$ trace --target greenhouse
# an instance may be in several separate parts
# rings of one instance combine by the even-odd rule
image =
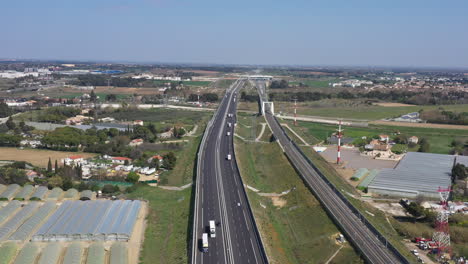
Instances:
[[[78,243],[72,243],[67,249],[63,260],[63,264],[81,264],[82,262],[83,249],[81,245]]]
[[[33,192],[34,191],[34,187],[31,185],[26,185],[15,195],[14,199],[17,200],[24,200],[30,197],[30,196]]]
[[[52,189],[49,194],[47,198],[47,200],[59,200],[59,197],[60,199],[63,193],[63,190],[60,188],[56,187]]]
[[[15,231],[9,238],[9,240],[14,240],[23,241],[27,239],[32,233],[47,217],[56,207],[55,202],[47,202],[41,207],[37,210],[37,212]]]
[[[9,217],[21,206],[21,202],[17,201],[12,201],[2,208],[0,208],[0,225]]]
[[[18,192],[21,187],[17,184],[10,184],[0,195],[0,200],[1,198],[5,199],[9,199],[8,200],[14,197],[14,195]]]
[[[39,253],[39,247],[35,244],[31,243],[27,243],[19,253],[16,258],[14,262],[14,264],[35,264],[36,258],[38,257]]]
[[[93,192],[89,190],[86,190],[82,192],[81,191],[80,200],[91,200],[93,196]]]
[[[48,188],[44,186],[39,186],[35,191],[31,197],[30,199],[36,199],[43,200],[48,191]]]
[[[68,201],[63,202],[56,212],[51,215],[47,221],[43,224],[32,238],[33,241],[61,241],[84,240],[108,240],[127,241],[129,240],[141,206],[141,201],[121,200],[114,201],[106,200],[84,201]]]
[[[0,247],[0,263],[11,263],[16,254],[18,247],[16,244],[16,243],[11,242],[7,242]]]
[[[89,246],[87,257],[86,264],[101,264],[105,263],[105,250],[104,246],[101,242],[97,242],[92,244],[91,244],[90,248]]]
[[[61,252],[62,246],[58,243],[50,243],[43,249],[41,255],[39,259],[38,264],[52,264],[57,263],[61,254]]]
[[[374,179],[379,172],[379,170],[374,169],[372,170],[371,170],[367,177],[358,185],[358,188],[367,188],[368,186]]]
[[[72,188],[68,190],[67,190],[64,195],[64,198],[68,199],[72,199],[77,197],[78,195],[78,191],[76,189]]]
[[[359,168],[361,169],[357,170],[351,178],[352,180],[357,181],[358,181],[369,173],[369,170],[366,168]]]
[[[9,234],[13,232],[29,217],[30,217],[33,212],[39,207],[39,203],[37,202],[33,202],[26,205],[18,212],[0,227],[0,241],[5,240]]]
[[[111,246],[110,255],[110,263],[115,264],[127,264],[128,262],[128,250],[126,246],[122,243],[115,243]]]

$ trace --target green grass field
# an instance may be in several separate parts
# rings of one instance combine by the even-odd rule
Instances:
[[[236,139],[236,156],[244,182],[264,192],[281,192],[292,188],[296,189],[279,199],[283,206],[274,205],[271,198],[259,196],[248,189],[248,195],[268,254],[272,263],[325,263],[335,252],[340,247],[334,242],[334,237],[339,231],[315,198],[303,183],[282,152],[277,143],[246,143],[240,139]],[[346,245],[330,263],[343,263],[343,259],[348,263],[363,263],[354,250],[350,245]]]
[[[161,263],[172,264],[184,264],[188,263],[187,241],[190,241],[189,233],[191,192],[191,188],[181,191],[169,191],[158,188],[147,186],[141,186],[135,191],[127,195],[129,199],[136,199],[147,200],[149,203],[149,210],[147,218],[147,226],[145,232],[145,237],[142,250],[140,254],[140,263],[145,264]]]
[[[193,124],[199,122],[204,119],[212,115],[212,112],[197,111],[193,111],[174,109],[155,108],[146,110],[129,108],[130,109],[120,109],[113,111],[103,113],[98,117],[113,117],[118,120],[123,121],[144,120],[142,121],[156,122],[162,125],[168,125],[180,123],[181,124]]]
[[[207,81],[181,81],[183,85],[192,86],[208,86],[213,82]],[[168,83],[179,83],[179,81],[160,80],[159,80],[153,80],[153,83],[157,85]]]
[[[318,79],[300,79],[296,81],[291,82],[289,83],[294,85],[297,84],[302,83],[310,87],[311,88],[326,88],[330,87],[329,83],[337,82],[338,81],[337,79],[329,78],[322,78]]]
[[[464,140],[468,140],[468,130],[448,129],[428,128],[406,127],[401,127],[378,125],[371,125],[368,127],[344,127],[344,136],[346,137],[359,138],[363,136],[370,137],[380,134],[387,134],[391,135],[398,131],[402,134],[408,136],[416,136],[420,138],[426,138],[431,146],[429,151],[433,153],[448,154],[452,147],[450,145],[453,139],[459,138]],[[308,130],[308,133],[319,140],[324,140],[333,133],[336,132],[337,127],[335,125],[331,125],[308,122],[298,122],[299,126]]]
[[[160,180],[161,184],[172,186],[181,186],[188,183],[192,181],[194,171],[194,167],[196,163],[196,155],[202,136],[190,138],[183,138],[185,139],[189,139],[189,142],[185,144],[182,150],[174,152],[177,158],[177,162],[175,168],[162,174]],[[201,127],[199,131],[202,131]]]
[[[422,109],[424,110],[437,109],[442,106],[445,110],[456,111],[465,111],[468,109],[468,105],[446,105],[436,106],[432,105],[424,106],[413,106],[391,107],[386,107],[382,106],[361,104],[354,106],[344,106],[350,102],[344,101],[341,104],[338,100],[335,105],[329,102],[319,101],[315,102],[300,103],[296,112],[300,115],[304,115],[325,117],[351,119],[374,120],[396,117],[412,112],[416,112]],[[294,111],[294,104],[285,102],[275,102],[275,112],[282,112],[291,116]]]

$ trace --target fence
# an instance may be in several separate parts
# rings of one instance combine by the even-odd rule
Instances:
[[[298,151],[301,155],[306,161],[314,170],[325,182],[332,190],[352,211],[371,231],[375,235],[376,235],[381,242],[404,264],[410,264],[410,262],[395,248],[393,244],[386,239],[360,212],[354,205],[350,203],[348,199],[338,190],[334,184],[330,182],[326,176],[315,166],[301,149],[297,145],[294,141],[290,139],[283,127],[280,124],[276,117],[273,117],[275,121],[278,125],[286,137]]]

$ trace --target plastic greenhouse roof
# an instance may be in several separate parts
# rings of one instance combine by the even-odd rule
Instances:
[[[21,250],[17,256],[14,262],[14,264],[34,264],[37,257],[38,257],[39,253],[39,248],[37,244],[31,243],[27,243]]]
[[[127,246],[120,242],[116,242],[111,246],[110,255],[110,263],[115,264],[127,264],[128,262],[128,251]]]
[[[38,264],[56,264],[61,254],[61,252],[62,246],[58,243],[49,243],[42,251]]]

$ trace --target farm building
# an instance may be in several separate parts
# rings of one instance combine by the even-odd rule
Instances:
[[[445,188],[451,185],[451,171],[455,160],[455,156],[451,155],[413,152],[409,152],[399,163],[394,169],[382,169],[376,176],[368,186],[368,193],[401,197],[413,198],[419,195],[429,198],[438,199],[439,195],[437,191],[439,187]]]

